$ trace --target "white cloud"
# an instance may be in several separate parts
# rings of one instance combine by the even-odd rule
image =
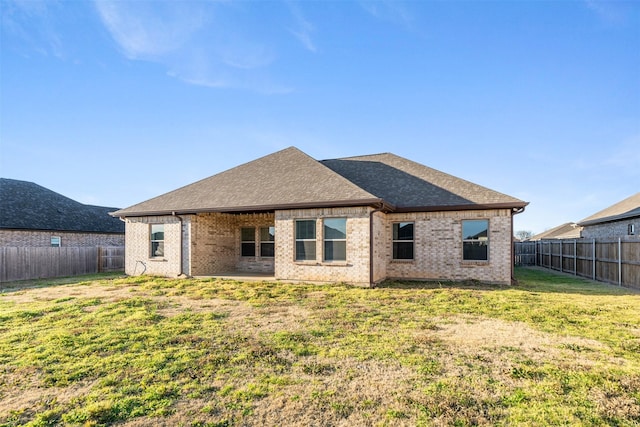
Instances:
[[[615,4],[620,2],[607,1],[597,0],[585,0],[585,3],[588,9],[592,10],[601,20],[608,24],[618,24],[623,23],[625,19],[625,15],[619,4]]]
[[[42,55],[52,55],[58,58],[64,58],[63,42],[56,28],[56,12],[59,7],[59,2],[51,0],[2,0],[1,14],[3,38],[8,35],[20,41],[28,48],[22,51],[28,56],[32,50]]]
[[[390,22],[394,24],[399,25],[408,29],[413,29],[413,17],[407,8],[404,2],[395,0],[362,0],[360,3],[361,7],[367,12],[374,17],[381,20]]]
[[[126,56],[132,59],[143,59],[160,57],[183,47],[190,38],[201,28],[204,23],[206,15],[198,8],[193,8],[199,3],[164,2],[148,2],[144,1],[132,2],[96,1],[96,8],[104,24],[123,51]]]
[[[315,30],[314,26],[307,20],[306,20],[297,4],[292,2],[287,2],[290,10],[295,20],[296,25],[296,29],[288,29],[302,44],[308,50],[315,53],[317,49],[311,37],[311,33]]]
[[[95,5],[102,22],[126,57],[133,60],[144,60],[159,63],[167,68],[167,74],[190,84],[214,88],[236,88],[254,90],[263,93],[286,93],[291,89],[270,82],[267,69],[276,60],[276,53],[269,39],[262,38],[254,32],[254,26],[250,24],[252,9],[243,4],[212,2],[119,2],[98,0]]]

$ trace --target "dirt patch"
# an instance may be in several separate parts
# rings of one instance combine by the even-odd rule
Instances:
[[[109,287],[94,285],[62,285],[60,286],[53,286],[38,288],[33,288],[21,290],[9,293],[0,294],[0,301],[9,301],[17,303],[26,303],[44,301],[51,301],[69,297],[78,298],[104,298],[108,300],[113,300],[120,299],[125,295],[137,289],[133,286],[113,287]]]

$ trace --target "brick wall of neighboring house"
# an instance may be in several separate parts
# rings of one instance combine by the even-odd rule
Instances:
[[[86,247],[109,246],[124,246],[125,237],[124,234],[114,233],[89,233],[73,232],[51,231],[17,230],[3,230],[0,230],[0,247],[51,247],[51,237],[60,237],[61,245],[65,247]]]
[[[460,281],[471,279],[492,283],[511,284],[511,250],[512,216],[509,210],[427,212],[386,215],[385,231],[386,273],[388,278],[407,279],[446,280]],[[489,219],[489,261],[462,261],[462,220]],[[411,221],[415,222],[414,237],[414,260],[392,260],[392,223],[401,221]]]
[[[371,208],[365,207],[348,207],[344,208],[331,208],[276,211],[275,217],[276,227],[275,274],[276,279],[321,282],[344,282],[362,285],[369,285],[369,212]],[[336,261],[332,262],[323,262],[323,218],[346,218],[347,235],[346,244],[347,262]],[[295,219],[316,219],[316,261],[295,261]]]
[[[622,238],[623,240],[632,239],[640,239],[640,218],[630,218],[626,220],[605,223],[585,226],[581,232],[581,237],[592,239],[615,239]],[[635,234],[630,236],[628,232],[630,224],[633,224],[635,229]]]

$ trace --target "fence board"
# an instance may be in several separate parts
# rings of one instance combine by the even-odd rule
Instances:
[[[574,240],[545,240],[534,242],[516,242],[514,252],[516,265],[535,265],[557,270],[608,283],[617,284],[640,289],[640,240],[606,240],[598,241],[582,239]],[[530,256],[532,249],[534,254]]]
[[[124,248],[120,247],[109,248],[87,247],[27,247],[23,248],[11,247],[0,247],[0,282],[4,282],[90,274],[102,271],[120,271],[124,269]]]

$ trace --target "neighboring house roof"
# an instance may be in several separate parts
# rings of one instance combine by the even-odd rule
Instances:
[[[582,227],[579,227],[576,223],[570,222],[571,223],[566,223],[548,230],[539,234],[535,235],[528,239],[530,241],[534,241],[548,239],[576,239],[581,237],[580,234]]]
[[[615,204],[588,217],[579,222],[578,225],[582,226],[586,226],[638,217],[640,217],[640,192],[639,192]]]
[[[82,204],[55,192],[31,182],[10,179],[0,178],[0,229],[48,230],[59,231],[110,233],[124,233],[124,223],[118,219],[110,216],[108,212],[112,212],[118,208],[95,206]]]
[[[320,161],[315,160],[293,146],[141,203],[116,212],[112,215],[123,217],[131,216],[210,212],[268,211],[278,209],[348,206],[377,206],[396,211],[495,208],[523,208],[527,203],[391,154],[387,154]]]

